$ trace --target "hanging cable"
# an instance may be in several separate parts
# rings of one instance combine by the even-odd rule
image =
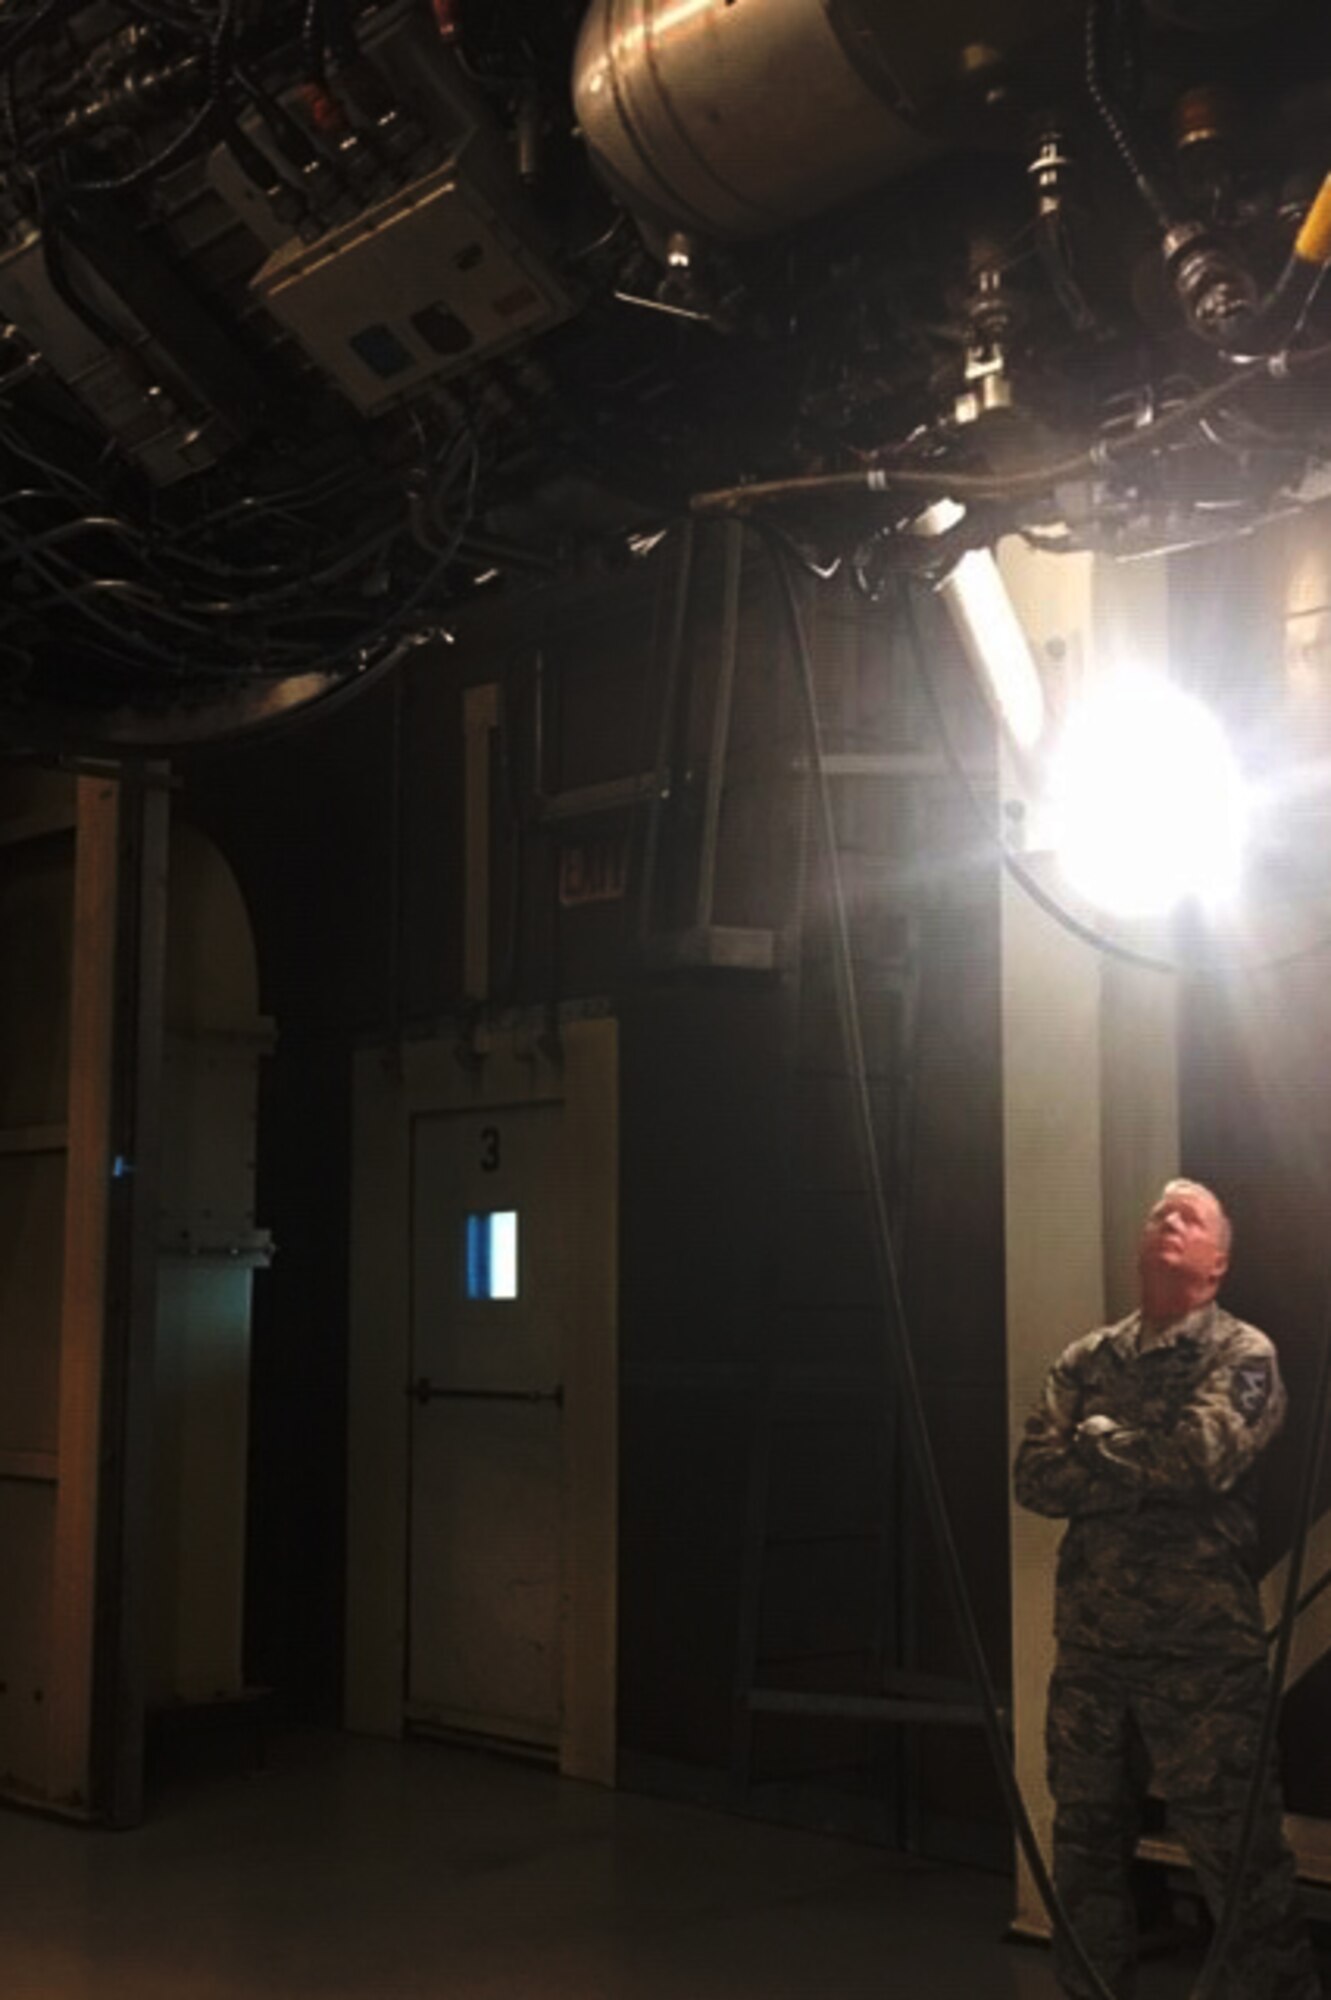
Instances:
[[[1087,90],[1099,118],[1121,161],[1164,236],[1168,236],[1179,220],[1168,197],[1147,168],[1143,158],[1122,117],[1109,98],[1103,75],[1104,0],[1089,0],[1085,15],[1084,72]]]
[[[67,194],[126,192],[155,180],[182,164],[224,119],[225,97],[231,83],[237,0],[222,0],[215,26],[208,40],[209,86],[206,101],[181,132],[148,161],[126,173],[72,184]]]
[[[1157,418],[1116,438],[1104,439],[1085,449],[1007,474],[959,471],[884,458],[878,463],[855,470],[750,483],[696,494],[689,504],[697,514],[746,513],[770,503],[875,495],[896,491],[925,493],[935,497],[1003,501],[1031,497],[1065,483],[1106,474],[1124,460],[1174,437],[1238,391],[1263,378],[1280,381],[1331,361],[1330,342],[1297,352],[1247,361]]]
[[[865,1181],[876,1266],[885,1313],[882,1321],[884,1354],[899,1391],[905,1427],[942,1566],[947,1595],[973,1686],[978,1693],[985,1737],[1019,1844],[1045,1908],[1067,1942],[1095,2000],[1114,2000],[1074,1932],[1049,1873],[1017,1781],[996,1692],[971,1603],[924,1412],[891,1227],[869,1083],[854,971],[847,902],[840,866],[835,814],[822,740],[813,662],[789,560],[781,546],[761,536],[773,567],[794,661],[814,795],[815,814],[829,880],[834,976],[839,1019],[851,1086],[856,1134]]]
[[[1226,1882],[1223,1907],[1191,2000],[1211,2000],[1224,1968],[1225,1957],[1239,1919],[1243,1891],[1256,1835],[1269,1765],[1275,1753],[1282,1698],[1295,1626],[1299,1612],[1301,1578],[1322,1469],[1328,1408],[1331,1403],[1331,1284],[1329,1280],[1312,1412],[1312,1425],[1301,1468],[1287,1578],[1256,1756],[1238,1840]]]

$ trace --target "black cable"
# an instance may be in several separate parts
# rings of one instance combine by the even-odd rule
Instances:
[[[1300,1617],[1331,1588],[1331,1569],[1328,1569],[1305,1591],[1300,1595],[1296,1609],[1296,1616]],[[1268,1628],[1265,1635],[1268,1646],[1274,1645],[1280,1631],[1280,1620],[1275,1625]]]
[[[1147,168],[1123,120],[1108,96],[1102,76],[1101,59],[1104,12],[1103,0],[1088,0],[1085,19],[1084,66],[1086,87],[1100,120],[1143,201],[1150,210],[1164,236],[1169,235],[1179,220],[1167,198]]]
[[[222,0],[216,24],[209,37],[209,87],[206,101],[177,136],[150,159],[126,173],[73,183],[62,193],[61,200],[76,198],[79,193],[121,193],[140,187],[181,165],[204,139],[224,122],[226,96],[232,82],[237,0]]]
[[[353,0],[325,0],[325,31],[329,49],[338,63],[347,64],[356,61],[363,51],[354,18]]]
[[[190,38],[206,40],[210,31],[206,23],[198,15],[181,15],[153,0],[119,0],[119,4],[128,11],[145,19],[157,26],[163,27]]]
[[[104,346],[117,353],[129,345],[125,334],[75,288],[64,259],[65,246],[59,211],[65,202],[65,190],[52,188],[39,174],[34,179],[40,229],[40,247],[44,270],[52,289],[69,310]]]
[[[308,79],[321,84],[326,82],[326,67],[325,54],[327,39],[325,28],[325,11],[321,0],[308,0],[302,24],[301,44],[303,61]]]
[[[1301,1575],[1320,1481],[1328,1408],[1331,1403],[1331,1282],[1329,1278],[1317,1377],[1312,1404],[1312,1426],[1302,1464],[1285,1591],[1256,1756],[1239,1837],[1226,1881],[1223,1905],[1191,2000],[1210,2000],[1222,1971],[1224,1958],[1239,1920],[1241,1894],[1252,1853],[1270,1763],[1274,1755],[1286,1673],[1299,1607]]]
[[[57,488],[64,488],[64,496],[72,503],[76,500],[95,511],[103,504],[103,497],[77,474],[44,456],[20,437],[16,437],[12,425],[6,425],[0,420],[0,451],[6,451],[23,462],[46,474]]]
[[[698,514],[747,512],[768,502],[918,491],[933,497],[1000,501],[1038,495],[1063,483],[1108,473],[1130,454],[1155,448],[1248,385],[1261,378],[1282,380],[1331,360],[1331,341],[1312,348],[1240,365],[1149,423],[1075,452],[1011,473],[976,473],[881,458],[874,465],[850,471],[754,482],[695,495],[689,505]]]
[[[308,0],[302,26],[302,48],[305,65],[310,79],[325,83],[327,69],[325,54],[329,52],[340,65],[354,62],[360,54],[360,48],[346,0]]]
[[[67,584],[45,559],[32,555],[0,520],[0,540],[9,544],[27,567],[43,580],[59,600],[67,604],[91,623],[107,631],[123,646],[125,636],[124,627],[105,616],[75,588]],[[190,670],[182,668],[180,650],[168,651],[140,631],[134,634],[135,653],[133,663],[137,664],[140,659],[163,666],[177,679],[190,679]],[[133,588],[128,579],[101,580],[85,578],[85,582],[102,585],[110,581]]]
[[[835,815],[824,753],[813,662],[789,559],[759,528],[772,564],[795,663],[820,835],[828,874],[833,934],[833,972],[882,1299],[886,1312],[882,1325],[884,1354],[898,1387],[906,1432],[942,1565],[945,1587],[973,1685],[979,1697],[984,1730],[996,1773],[1019,1842],[1039,1894],[1096,2000],[1114,2000],[1076,1935],[1049,1874],[1017,1780],[997,1698],[965,1580],[925,1416],[891,1228],[868,1076],[855,980],[846,896],[841,874]]]
[[[363,630],[324,659],[335,661],[365,652],[388,638],[420,608],[432,590],[436,588],[456,559],[474,515],[481,456],[479,443],[472,437],[473,454],[467,488],[458,522],[448,546],[400,604],[374,626]]]
[[[59,26],[64,17],[74,13],[85,0],[47,0],[34,13],[16,27],[12,34],[0,43],[0,68],[8,68],[27,47],[49,26]]]
[[[118,644],[100,643],[98,651],[124,665],[149,665],[181,681],[209,671],[263,675],[262,655],[274,651],[269,628],[297,623],[308,627],[322,616],[351,617],[355,628],[330,646],[309,633],[295,651],[283,647],[280,672],[330,670],[354,659],[363,673],[377,648],[393,640],[438,586],[457,556],[473,519],[481,460],[479,443],[469,431],[464,434],[471,461],[455,527],[434,560],[403,597],[390,592],[391,611],[367,625],[362,604],[314,601],[285,616],[264,616],[264,611],[285,600],[287,589],[253,593],[253,603],[238,597],[219,609],[192,616],[189,603],[171,602],[129,577],[95,578],[62,554],[58,545],[65,533],[25,535],[11,526],[0,511],[0,542],[65,605]],[[123,593],[139,617],[224,647],[224,657],[200,658],[197,647],[192,665],[183,668],[180,643],[164,630],[162,645],[139,623],[128,630],[101,610],[96,599],[110,591]],[[317,575],[303,581],[302,588],[337,580],[336,573],[360,565],[371,551],[363,534],[352,551],[339,553],[330,567],[326,558]],[[236,613],[254,613],[261,633],[230,630]],[[456,468],[457,448],[448,452],[446,463],[450,478]],[[380,532],[381,552],[398,529]],[[68,531],[83,532],[87,524],[73,523]]]
[[[1057,301],[1074,332],[1084,335],[1094,333],[1097,327],[1096,316],[1077,277],[1073,264],[1068,230],[1061,214],[1055,213],[1041,217],[1037,240],[1042,267]]]

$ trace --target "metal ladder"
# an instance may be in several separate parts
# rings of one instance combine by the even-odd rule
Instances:
[[[868,1725],[862,1764],[888,1820],[877,1831],[905,1850],[917,1845],[916,1725],[981,1725],[981,1710],[965,1683],[921,1672],[915,1664],[919,1522],[878,1323],[881,1310],[848,1100],[849,1087],[832,990],[830,935],[805,913],[790,979],[787,1047],[790,1095],[783,1199],[775,1207],[764,1334],[765,1355],[753,1410],[733,1692],[731,1783],[735,1798],[750,1802],[763,1781],[756,1767],[760,1717],[782,1717],[835,1743],[827,1723]],[[908,866],[882,862],[876,883],[864,843],[851,929],[872,1087],[879,1104],[879,1144],[899,1250],[909,1195],[922,964],[920,899]],[[826,758],[830,781],[860,780],[858,797],[887,782],[905,809],[901,847],[908,857],[922,851],[922,780],[933,775],[917,752],[877,755],[852,751]],[[843,850],[854,842],[852,795],[845,788],[838,800]]]

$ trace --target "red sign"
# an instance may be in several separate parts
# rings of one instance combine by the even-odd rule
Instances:
[[[628,839],[624,833],[567,844],[561,848],[559,870],[559,901],[565,907],[618,900],[625,895],[628,872]]]

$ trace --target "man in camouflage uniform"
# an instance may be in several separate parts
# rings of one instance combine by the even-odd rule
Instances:
[[[1047,1733],[1057,1887],[1086,1954],[1113,1992],[1130,1992],[1136,1937],[1129,1873],[1146,1785],[1167,1802],[1171,1827],[1184,1842],[1213,1913],[1219,1913],[1245,1809],[1267,1690],[1266,1641],[1254,1577],[1253,1468],[1284,1419],[1285,1399],[1272,1343],[1214,1302],[1228,1262],[1230,1225],[1215,1195],[1193,1182],[1171,1181],[1146,1218],[1139,1249],[1140,1308],[1125,1320],[1075,1341],[1054,1364],[1016,1460],[1016,1497],[1024,1507],[1069,1521],[1058,1557],[1055,1624],[1058,1652],[1049,1692]],[[1218,1990],[1225,2000],[1316,2000],[1320,1993],[1285,1841],[1277,1776],[1268,1771],[1237,1922]],[[1055,1942],[1060,1980],[1067,1993],[1083,2000],[1088,1988],[1065,1947]]]

